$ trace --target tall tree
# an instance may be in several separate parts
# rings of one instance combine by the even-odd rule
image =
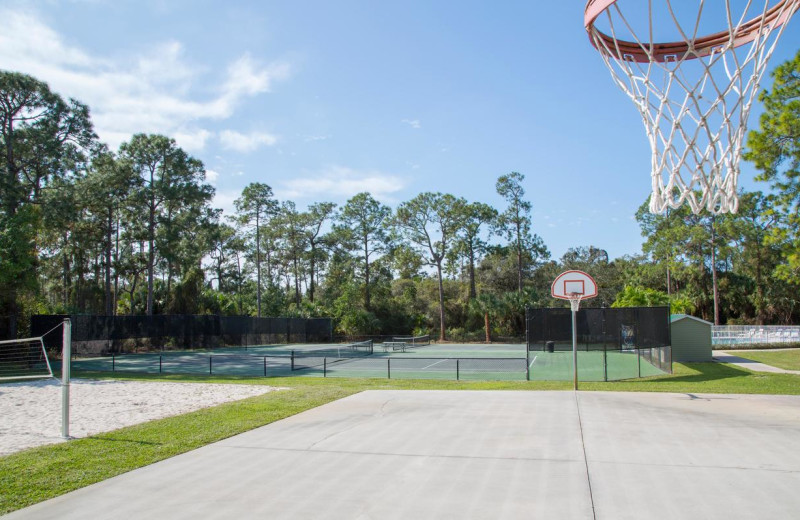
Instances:
[[[531,203],[524,199],[525,191],[522,186],[525,176],[517,172],[511,172],[510,174],[499,177],[496,184],[497,193],[507,201],[509,207],[498,217],[498,228],[512,244],[516,254],[517,272],[517,291],[521,294],[523,290],[527,258],[533,263],[549,258],[549,252],[540,237],[531,231]]]
[[[42,191],[52,179],[65,176],[68,172],[81,169],[86,159],[86,151],[94,145],[95,138],[87,107],[75,100],[65,101],[49,89],[48,85],[28,75],[0,70],[0,253],[0,270],[5,274],[0,276],[0,314],[18,315],[17,293],[21,288],[34,286],[36,277],[36,255],[35,236],[39,223],[37,210],[30,206],[40,201]]]
[[[672,282],[678,288],[681,284],[693,295],[697,302],[696,308],[708,310],[708,298],[710,294],[710,311],[702,314],[710,317],[717,325],[720,321],[720,311],[718,269],[722,259],[727,258],[730,254],[729,238],[724,234],[725,228],[720,229],[717,223],[717,217],[705,214],[695,215],[685,206],[663,215],[649,213],[649,201],[645,201],[637,211],[636,217],[646,241],[643,246],[644,253],[652,256],[656,262],[667,260],[670,268],[674,270]]]
[[[281,231],[283,247],[282,251],[287,269],[284,274],[287,284],[287,293],[289,289],[288,284],[291,279],[294,284],[294,292],[295,304],[299,307],[302,299],[301,280],[303,267],[302,263],[308,243],[307,236],[305,232],[308,218],[306,214],[297,211],[295,203],[291,201],[284,201],[281,205],[276,224]]]
[[[424,254],[427,264],[436,267],[439,293],[439,322],[440,330],[439,337],[442,342],[446,339],[445,306],[443,279],[443,263],[451,245],[463,224],[464,206],[468,203],[463,199],[447,194],[425,192],[409,201],[403,203],[396,209],[395,223],[401,235],[414,247]]]
[[[347,241],[353,243],[355,248],[359,249],[360,255],[359,261],[363,263],[364,293],[364,308],[369,312],[371,305],[370,269],[373,255],[380,255],[386,253],[389,247],[388,225],[391,217],[391,209],[373,198],[369,193],[363,192],[356,195],[346,202],[338,218],[339,222],[337,228]]]
[[[120,156],[127,161],[139,176],[138,198],[147,211],[146,229],[147,251],[147,292],[146,315],[154,314],[154,284],[157,255],[156,240],[162,224],[166,222],[168,227],[172,225],[175,211],[179,207],[188,209],[197,204],[204,205],[212,198],[213,190],[210,186],[203,184],[205,177],[205,169],[200,161],[190,156],[178,146],[173,139],[160,135],[135,134],[129,142],[120,145]]]
[[[262,316],[262,270],[261,266],[262,258],[262,234],[264,226],[268,226],[278,213],[278,203],[273,197],[272,188],[266,184],[260,183],[252,183],[245,187],[240,198],[234,202],[238,217],[243,225],[254,226],[254,244],[256,275],[257,316]],[[272,284],[271,259],[271,252],[269,247],[267,250],[268,278],[270,285]]]
[[[322,236],[322,229],[324,224],[333,214],[337,204],[326,202],[322,202],[310,205],[306,214],[306,237],[309,247],[308,258],[309,256],[309,274],[310,280],[308,294],[310,302],[314,302],[316,284],[315,277],[317,275],[319,263],[325,258],[324,252],[320,247]]]
[[[217,289],[223,292],[236,292],[238,286],[234,281],[237,277],[236,254],[244,251],[244,245],[241,240],[237,238],[236,230],[228,224],[218,222],[210,231],[211,250],[209,254],[213,275],[209,281],[216,282]]]
[[[118,160],[111,153],[103,152],[94,158],[85,178],[79,182],[78,191],[81,197],[81,202],[89,211],[91,216],[102,231],[100,235],[104,276],[104,311],[106,315],[113,315],[116,310],[115,302],[116,292],[112,285],[112,272],[115,262],[115,235],[118,231],[121,214],[137,181],[135,174],[127,162]]]
[[[757,179],[769,183],[776,194],[774,207],[769,212],[782,214],[782,223],[771,228],[772,243],[783,245],[786,262],[775,273],[785,281],[797,285],[800,273],[800,50],[794,58],[778,66],[771,74],[773,78],[772,88],[762,92],[759,99],[764,105],[764,111],[760,117],[760,129],[751,131],[748,136],[746,152],[744,158],[753,162],[760,173]]]
[[[499,213],[489,205],[477,201],[463,206],[462,226],[454,247],[454,252],[466,259],[469,284],[469,300],[475,299],[477,294],[476,283],[476,263],[480,255],[486,251],[488,244],[482,235],[482,227],[494,224]]]
[[[735,245],[732,252],[739,274],[751,278],[755,291],[742,290],[753,307],[753,317],[756,324],[765,324],[769,318],[769,309],[777,304],[771,299],[770,282],[774,269],[781,263],[780,250],[783,245],[775,244],[770,240],[773,227],[779,224],[781,214],[774,211],[774,195],[765,195],[761,192],[753,192],[739,194],[740,203],[737,215],[726,215],[722,220],[721,226]],[[745,315],[744,309],[739,309],[743,318]]]

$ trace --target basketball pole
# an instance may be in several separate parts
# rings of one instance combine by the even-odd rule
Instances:
[[[70,392],[70,376],[71,354],[71,323],[69,318],[64,318],[63,323],[62,366],[62,426],[61,428],[62,438],[69,439],[69,414]]]
[[[574,391],[578,391],[578,379],[577,356],[577,322],[576,318],[577,312],[576,304],[571,305],[572,309],[572,339],[573,361],[573,381]]]
[[[551,296],[564,300],[569,300],[572,315],[573,385],[574,390],[578,391],[578,371],[577,348],[577,314],[582,299],[593,298],[597,296],[597,284],[593,278],[587,273],[577,270],[569,270],[558,275],[551,285]]]

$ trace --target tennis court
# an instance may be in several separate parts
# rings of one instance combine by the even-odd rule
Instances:
[[[86,371],[277,377],[296,376],[468,380],[572,380],[572,352],[563,350],[526,352],[525,344],[413,344],[409,341],[400,349],[397,342],[376,343],[362,342],[354,344],[286,344],[220,348],[212,351],[166,351],[158,353],[126,354],[73,360],[73,371]],[[585,346],[578,353],[579,379],[583,381],[617,380],[666,374],[662,363],[652,363],[654,349],[603,350],[603,345]]]

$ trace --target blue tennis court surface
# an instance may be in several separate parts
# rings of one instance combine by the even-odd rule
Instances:
[[[126,354],[73,360],[73,371],[121,372],[267,377],[301,376],[467,380],[572,380],[572,352],[560,350],[554,352],[536,351],[526,352],[523,344],[433,344],[429,346],[402,348],[377,343],[368,350],[351,345],[319,344],[249,346],[245,348],[222,348],[211,351],[166,351],[158,353]],[[578,351],[579,379],[585,381],[605,381],[662,375],[666,372],[659,363],[654,363],[651,349],[621,351],[583,350]]]

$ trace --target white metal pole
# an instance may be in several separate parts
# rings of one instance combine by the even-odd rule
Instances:
[[[529,359],[530,351],[530,334],[528,328],[529,319],[528,312],[528,308],[526,305],[525,313],[526,335],[526,341],[525,345],[526,355],[526,380],[530,382],[530,357]]]
[[[574,390],[577,391],[578,389],[578,376],[577,353],[577,334],[576,319],[577,309],[572,308],[572,336],[573,358],[573,374]]]
[[[71,354],[71,323],[69,318],[65,318],[63,322],[62,368],[62,384],[62,438],[69,439],[69,412],[70,390],[70,376]]]

